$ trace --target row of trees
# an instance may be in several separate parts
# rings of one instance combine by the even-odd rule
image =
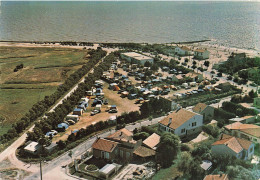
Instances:
[[[58,87],[56,91],[51,95],[46,97],[42,100],[33,105],[32,107],[22,118],[12,125],[12,128],[8,130],[9,131],[0,137],[0,141],[1,143],[5,143],[11,140],[16,137],[33,122],[44,114],[47,110],[49,108],[66,92],[75,84],[79,81],[79,79],[85,75],[95,64],[97,64],[100,59],[106,55],[106,52],[102,50],[92,50],[91,53],[90,59],[86,65],[84,65],[79,69],[72,74],[70,76],[62,85]],[[38,125],[36,126],[41,128],[36,129],[37,134],[41,134],[43,128],[45,132],[55,125],[51,122],[52,121],[47,119],[45,124],[41,126]],[[76,96],[72,96],[71,98],[75,100],[76,100]],[[84,84],[82,84],[78,86],[84,86]],[[67,106],[69,106],[69,103],[67,102]],[[52,126],[47,126],[47,124],[51,125]],[[56,115],[51,115],[54,116]]]
[[[228,112],[233,113],[239,116],[254,115],[256,115],[257,114],[254,109],[249,109],[242,106],[242,105],[231,102],[225,101],[227,102],[223,102],[222,105],[222,109],[223,109]]]
[[[254,90],[252,90],[247,94],[249,95],[243,95],[245,96],[240,95],[236,95],[232,96],[231,101],[231,102],[236,103],[244,103],[244,102],[248,103],[252,103],[254,98],[258,96],[257,92],[254,92]]]
[[[104,58],[103,62],[98,65],[98,66],[94,68],[94,72],[86,77],[84,83],[80,83],[77,88],[67,99],[63,100],[63,103],[59,105],[55,108],[54,112],[48,113],[46,114],[47,118],[39,122],[35,123],[35,126],[33,132],[28,132],[28,135],[27,140],[31,140],[36,141],[45,134],[52,129],[56,129],[58,124],[62,122],[66,116],[68,114],[72,111],[74,107],[85,94],[85,91],[87,91],[91,89],[91,88],[94,84],[95,80],[99,79],[104,71],[109,69],[110,65],[114,60],[114,54],[112,53],[105,58]],[[88,68],[92,69],[90,68],[96,65],[95,64],[94,64]],[[96,57],[99,58],[97,62],[103,57]],[[93,64],[96,61],[92,59]],[[101,50],[97,50],[102,52],[104,52]],[[95,55],[96,53],[92,54]],[[78,82],[78,79],[77,81],[74,82]]]

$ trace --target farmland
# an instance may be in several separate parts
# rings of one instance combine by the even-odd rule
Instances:
[[[57,86],[63,83],[67,77],[83,65],[87,61],[84,57],[87,55],[87,50],[83,50],[67,48],[37,48],[15,47],[0,47],[0,95],[0,135],[5,133],[11,126],[11,124],[23,116],[32,106],[32,105],[41,100],[47,95],[51,95],[55,91]],[[15,68],[23,63],[23,68],[19,69],[15,72]]]

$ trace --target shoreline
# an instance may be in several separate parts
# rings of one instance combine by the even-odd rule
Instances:
[[[238,53],[245,53],[250,57],[256,57],[256,56],[260,57],[260,51],[250,48],[241,48],[229,46],[225,45],[227,44],[219,43],[215,40],[204,39],[206,40],[192,41],[183,42],[171,43],[161,43],[159,44],[164,44],[172,46],[186,46],[193,50],[196,49],[206,49],[217,56],[227,55],[233,53],[231,52]],[[48,47],[53,48],[51,47],[62,48],[72,48],[76,49],[89,48],[96,48],[101,44],[103,44],[102,42],[96,42],[76,41],[0,41],[0,48],[1,46],[10,47]],[[121,43],[110,43],[112,44],[123,44]],[[143,43],[135,43],[138,44],[145,44]],[[106,42],[105,42],[104,43],[105,44],[110,44]],[[154,43],[157,44],[159,43]]]

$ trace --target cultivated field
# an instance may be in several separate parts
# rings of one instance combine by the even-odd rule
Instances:
[[[0,135],[4,133],[8,130],[12,123],[20,118],[38,101],[42,99],[47,95],[51,95],[55,90],[57,86],[64,82],[64,81],[69,75],[82,66],[87,61],[84,57],[87,55],[87,50],[74,49],[70,48],[45,48],[39,47],[35,48],[17,47],[0,47],[0,99]],[[24,68],[20,69],[16,72],[14,72],[15,66],[23,64]]]

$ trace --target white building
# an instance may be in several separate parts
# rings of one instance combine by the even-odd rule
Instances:
[[[176,54],[180,55],[181,56],[187,56],[192,54],[191,50],[187,47],[186,46],[182,46],[182,47],[177,46],[174,50]]]
[[[246,160],[251,159],[254,154],[254,144],[251,142],[247,140],[239,138],[224,134],[222,134],[219,140],[213,143],[211,147],[211,150],[212,154],[223,155],[230,155],[235,157],[239,159]]]
[[[171,132],[179,136],[180,137],[182,137],[199,132],[200,132],[203,124],[203,116],[199,114],[183,109],[179,109],[170,114],[162,120],[159,123],[159,130],[162,131],[167,132]]]
[[[247,139],[255,143],[260,143],[260,126],[255,125],[251,124],[243,124],[239,122],[235,122],[235,123],[230,124],[224,127],[225,128],[225,132],[234,136],[241,138]]]
[[[33,142],[35,141],[31,142],[23,149],[27,152],[33,154],[37,154],[40,147],[41,146],[37,143],[39,142]]]
[[[200,60],[205,59],[209,59],[210,52],[208,50],[202,49],[196,49],[194,52],[194,58],[197,59],[202,59]]]
[[[121,58],[126,60],[131,63],[134,64],[144,65],[146,61],[147,62],[151,62],[149,63],[153,64],[154,60],[153,58],[147,56],[134,52],[128,52],[126,53],[122,53],[120,54]]]

